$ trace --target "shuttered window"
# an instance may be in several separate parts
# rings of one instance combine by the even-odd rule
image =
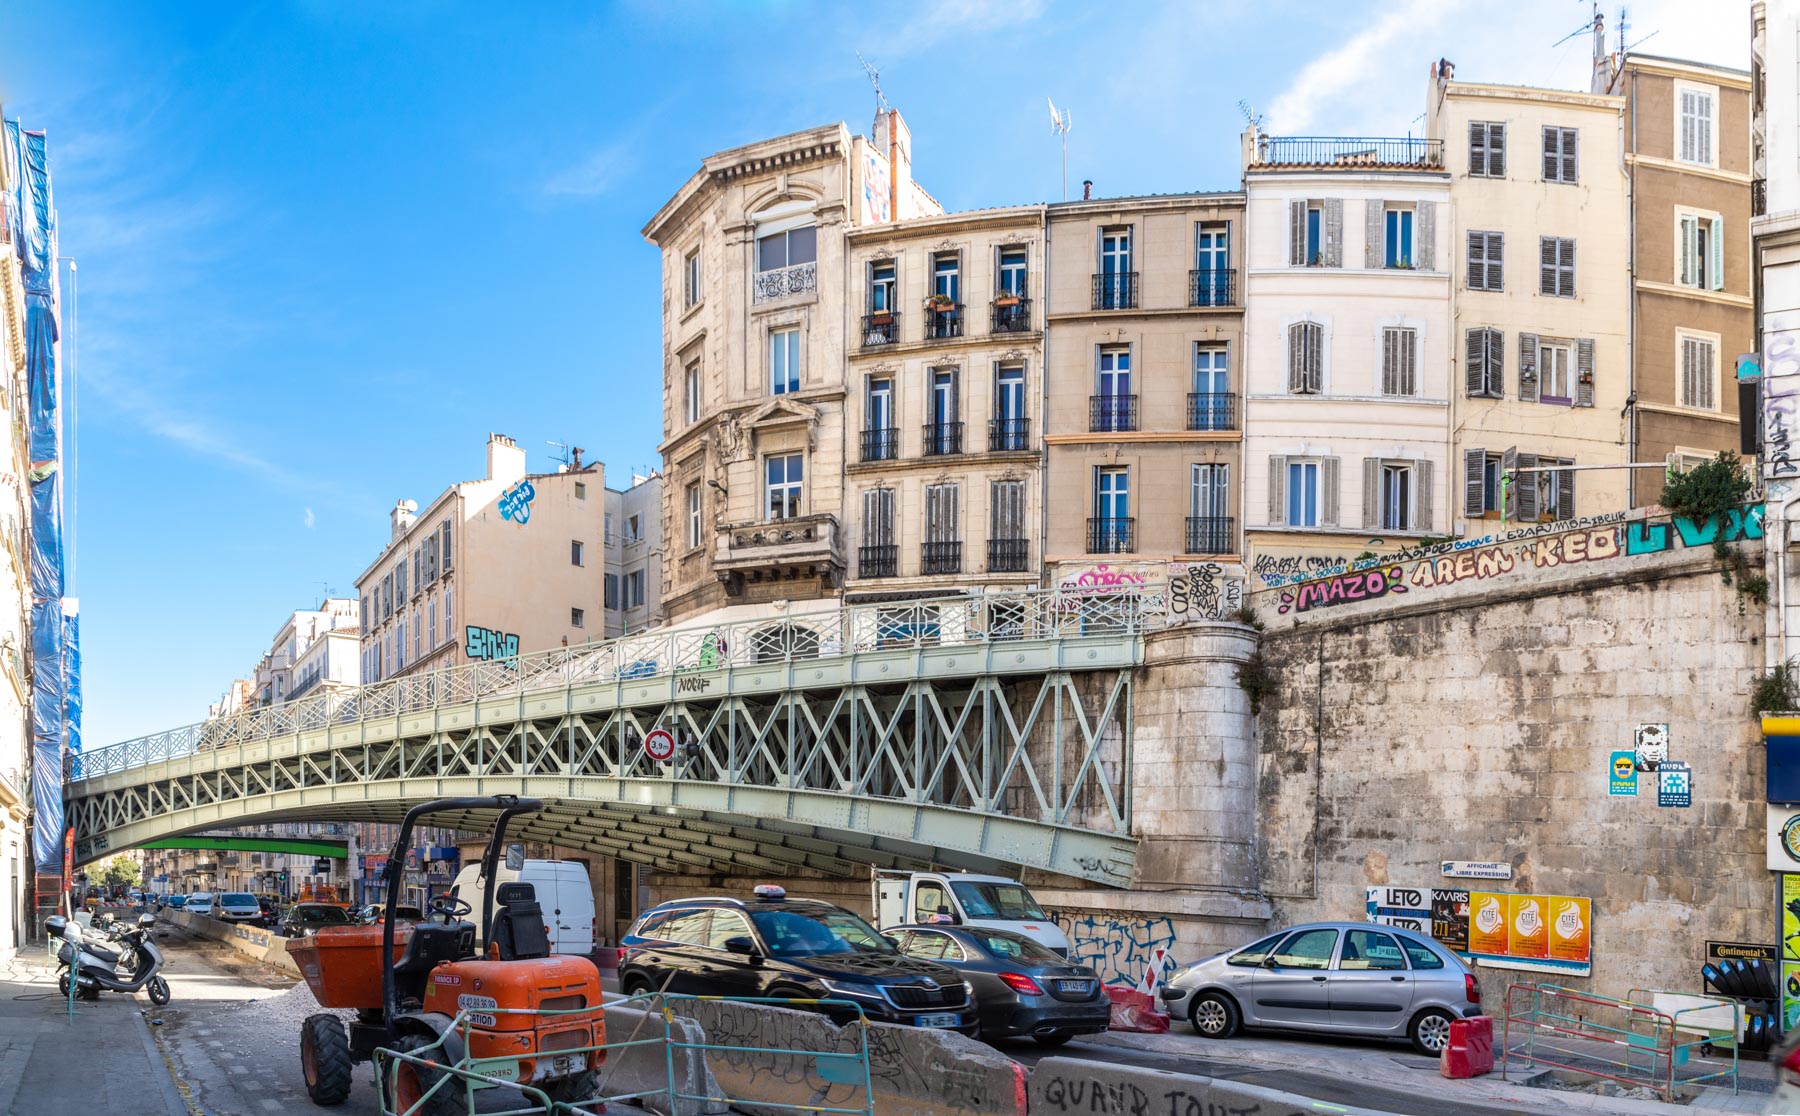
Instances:
[[[1469,175],[1479,177],[1503,178],[1505,174],[1506,158],[1506,124],[1497,122],[1471,122],[1469,126]]]
[[[1713,342],[1707,339],[1684,335],[1680,338],[1679,401],[1682,406],[1711,411],[1718,409],[1715,387],[1717,376],[1715,359],[1716,351]]]
[[[1709,166],[1715,163],[1713,144],[1713,125],[1714,99],[1709,91],[1682,87],[1679,91],[1679,138],[1680,159],[1684,162]]]
[[[1025,486],[1023,481],[997,481],[991,485],[990,538],[996,540],[1021,540],[1025,538],[1024,523],[1024,510]]]
[[[956,542],[959,538],[959,488],[958,484],[939,484],[926,486],[926,544]]]
[[[1468,261],[1467,272],[1467,287],[1472,290],[1503,291],[1503,234],[1498,232],[1470,231],[1468,235],[1467,248]]]
[[[1289,327],[1289,392],[1296,394],[1317,394],[1322,393],[1323,325],[1315,322],[1299,322]]]
[[[1575,242],[1574,238],[1540,237],[1540,295],[1571,298],[1575,296]]]
[[[1502,398],[1504,394],[1504,332],[1490,327],[1467,329],[1465,337],[1465,380],[1467,396],[1474,398]]]
[[[1542,131],[1543,181],[1573,184],[1577,182],[1577,164],[1578,130],[1573,128],[1544,127]]]
[[[1723,220],[1715,215],[1682,214],[1678,221],[1678,236],[1677,283],[1693,288],[1723,290]]]
[[[1384,328],[1382,338],[1382,393],[1388,396],[1410,397],[1417,394],[1416,364],[1417,360],[1417,335],[1415,330],[1408,328]]]
[[[894,545],[894,490],[887,488],[878,488],[865,491],[863,501],[862,545],[868,547],[882,547]]]

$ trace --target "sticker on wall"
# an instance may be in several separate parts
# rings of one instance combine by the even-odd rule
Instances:
[[[1631,751],[1616,751],[1611,753],[1610,768],[1610,796],[1638,796],[1638,772],[1635,753]]]
[[[1664,807],[1690,807],[1692,802],[1692,774],[1688,764],[1680,761],[1663,760],[1656,770],[1658,785],[1658,805]]]
[[[1669,726],[1665,723],[1637,724],[1634,735],[1635,758],[1638,771],[1657,771],[1660,764],[1668,759],[1670,740]]]
[[[1511,879],[1513,872],[1512,864],[1504,862],[1463,861],[1441,860],[1441,876],[1448,878],[1461,878],[1507,880]]]
[[[1766,865],[1769,870],[1777,872],[1800,872],[1800,805],[1770,804],[1766,806]]]

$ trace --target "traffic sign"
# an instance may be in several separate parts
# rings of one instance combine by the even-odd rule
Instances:
[[[675,738],[671,732],[660,727],[649,732],[644,739],[644,750],[650,758],[659,762],[666,762],[674,757],[676,746]]]

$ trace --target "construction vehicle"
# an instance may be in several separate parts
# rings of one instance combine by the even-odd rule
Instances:
[[[486,1089],[489,1079],[532,1086],[556,1101],[576,1103],[591,1097],[604,1056],[605,1029],[599,969],[586,957],[551,955],[540,906],[522,896],[496,908],[494,882],[508,823],[514,816],[543,808],[538,800],[500,796],[440,799],[411,808],[405,816],[387,866],[387,901],[380,925],[325,926],[312,935],[286,944],[321,1008],[357,1011],[349,1027],[331,1010],[306,1018],[301,1035],[302,1072],[311,1100],[322,1107],[340,1104],[350,1095],[353,1064],[376,1061],[383,1111],[421,1116],[469,1116],[469,1084]],[[486,889],[477,897],[485,914],[479,950],[475,926],[462,918],[474,910],[472,901],[445,894],[431,900],[427,920],[408,925],[396,918],[405,851],[418,819],[437,812],[496,811],[497,817],[483,860]],[[445,1065],[466,1074],[445,1082]],[[377,1057],[377,1051],[416,1058]]]
[[[297,893],[296,903],[310,902],[323,903],[340,906],[350,909],[352,904],[345,894],[346,890],[330,884],[310,884],[301,886]]]

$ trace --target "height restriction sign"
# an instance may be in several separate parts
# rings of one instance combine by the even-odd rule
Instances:
[[[669,730],[658,728],[649,732],[644,739],[644,750],[650,758],[659,762],[666,762],[674,756],[676,747],[675,738]]]

